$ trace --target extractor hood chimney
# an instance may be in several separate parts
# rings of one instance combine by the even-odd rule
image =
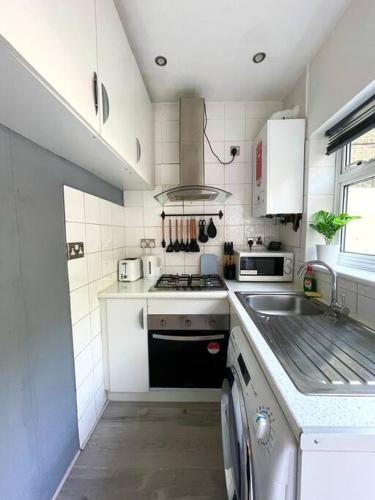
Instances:
[[[204,165],[204,144],[205,122],[205,103],[203,98],[180,98],[180,179],[181,185],[167,190],[156,195],[155,198],[159,203],[164,204],[170,202],[199,201],[207,201],[224,202],[231,194],[231,193],[215,187],[205,185]]]

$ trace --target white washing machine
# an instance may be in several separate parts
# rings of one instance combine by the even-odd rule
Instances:
[[[232,329],[229,343],[226,376],[223,385],[221,408],[222,431],[225,473],[229,500],[296,500],[297,461],[297,441],[292,433],[272,391],[268,384],[245,335],[240,326]]]

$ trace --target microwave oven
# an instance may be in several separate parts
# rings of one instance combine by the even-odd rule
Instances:
[[[280,281],[289,282],[293,281],[294,257],[294,253],[279,251],[257,251],[249,252],[235,251],[236,273],[236,279],[239,281],[253,281],[278,282]]]

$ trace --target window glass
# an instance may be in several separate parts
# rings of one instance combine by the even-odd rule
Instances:
[[[348,163],[351,164],[359,162],[368,161],[375,158],[375,127],[373,129],[351,142],[349,148]]]
[[[345,187],[345,211],[350,215],[360,215],[361,219],[350,222],[346,227],[344,234],[343,250],[347,252],[364,254],[375,255],[375,177],[353,183]]]

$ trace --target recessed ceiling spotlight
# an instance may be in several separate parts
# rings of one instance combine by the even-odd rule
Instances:
[[[264,52],[259,52],[255,54],[252,59],[254,63],[258,64],[264,61],[266,57],[266,53]]]
[[[159,66],[165,66],[167,65],[167,61],[166,57],[160,55],[155,58],[155,63]]]

